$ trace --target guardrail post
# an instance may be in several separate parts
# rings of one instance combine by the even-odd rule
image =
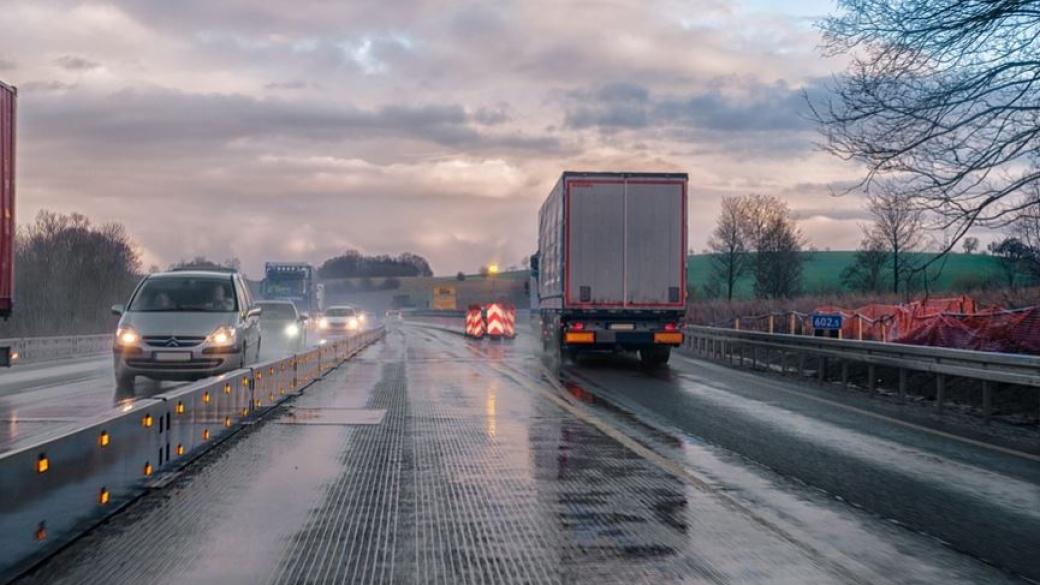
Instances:
[[[788,333],[794,335],[792,334],[796,334],[795,319],[795,314],[792,312],[789,316],[789,328]]]
[[[905,402],[906,398],[907,380],[907,372],[905,368],[899,368],[899,380],[898,385],[899,399],[900,403]]]
[[[848,388],[849,369],[849,365],[847,360],[842,360],[841,365],[841,376],[843,389],[847,390]]]
[[[863,319],[862,315],[857,313],[857,320],[858,340],[861,341],[863,340]]]
[[[740,329],[740,318],[738,317],[736,317],[734,323],[734,329],[739,331]]]
[[[824,356],[818,356],[818,379],[819,383],[823,384],[826,378],[825,371],[827,367],[827,358]]]
[[[806,374],[806,368],[805,366],[806,356],[804,352],[798,352],[798,376],[804,378]]]
[[[770,334],[774,334],[774,317],[771,313],[768,317],[768,329]]]
[[[874,393],[876,388],[876,366],[873,364],[868,364],[868,388],[871,393]]]
[[[983,414],[984,420],[987,424],[990,422],[992,411],[992,386],[989,380],[983,380],[982,384],[983,398]]]
[[[946,379],[944,374],[937,374],[936,379],[936,406],[937,410],[942,411],[945,398]]]

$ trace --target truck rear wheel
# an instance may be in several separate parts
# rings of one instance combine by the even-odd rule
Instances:
[[[639,351],[640,361],[646,367],[651,368],[655,368],[663,366],[667,364],[670,358],[671,348],[666,346],[659,346],[655,347],[645,348]]]

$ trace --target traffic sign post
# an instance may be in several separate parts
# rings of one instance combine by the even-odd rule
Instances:
[[[821,332],[826,332],[825,334],[829,336],[830,332],[837,332],[839,338],[843,323],[843,316],[839,313],[833,314],[812,314],[811,321],[814,331]]]

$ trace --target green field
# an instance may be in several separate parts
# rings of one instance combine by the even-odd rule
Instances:
[[[932,292],[948,292],[963,288],[968,283],[1002,279],[997,258],[980,254],[951,254],[944,260],[937,261],[929,271],[929,276],[935,278],[929,286]],[[855,253],[851,251],[806,252],[807,258],[804,267],[803,293],[808,294],[828,294],[847,291],[840,281],[840,276],[844,268],[852,263]],[[702,292],[703,286],[711,277],[711,258],[707,255],[699,254],[688,257],[688,282],[698,294]],[[741,298],[752,298],[752,277],[746,274],[738,283],[735,296]],[[933,254],[919,253],[910,255],[913,261],[921,263],[931,258]]]

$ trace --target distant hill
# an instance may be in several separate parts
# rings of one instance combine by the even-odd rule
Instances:
[[[930,287],[931,292],[945,292],[977,286],[1001,277],[997,257],[980,254],[960,254],[954,253],[937,262],[928,272],[934,280]],[[840,281],[841,272],[854,261],[855,251],[822,251],[805,253],[808,257],[804,269],[804,294],[828,294],[848,291]],[[709,255],[697,254],[687,258],[687,281],[699,295],[711,276],[711,260]],[[738,282],[735,296],[742,298],[752,298],[752,280],[749,274]],[[911,259],[922,263],[935,255],[927,253],[910,254]]]

